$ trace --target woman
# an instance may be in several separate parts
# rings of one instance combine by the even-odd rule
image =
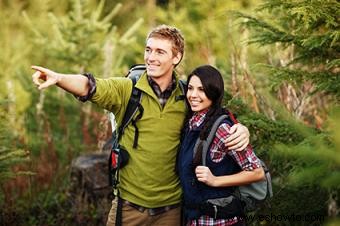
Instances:
[[[199,145],[195,154],[193,153],[195,144],[198,138],[206,139],[209,134],[212,125],[219,116],[228,112],[222,106],[222,101],[224,93],[224,85],[222,77],[219,71],[210,65],[204,65],[195,69],[188,77],[188,88],[186,96],[191,109],[184,124],[183,133],[183,138],[178,158],[178,169],[184,196],[184,201],[183,205],[186,224],[191,226],[198,225],[245,225],[243,214],[242,205],[238,199],[233,200],[232,205],[225,208],[233,208],[228,212],[233,214],[221,214],[224,216],[212,216],[208,210],[212,206],[207,206],[207,200],[212,199],[228,197],[233,193],[235,186],[242,185],[264,179],[264,173],[259,161],[252,150],[249,146],[243,151],[236,152],[228,149],[224,142],[229,135],[229,131],[230,125],[225,121],[218,127],[215,136],[207,154],[206,166],[202,166],[202,145]]]

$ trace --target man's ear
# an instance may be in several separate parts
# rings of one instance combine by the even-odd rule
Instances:
[[[179,51],[177,54],[173,59],[173,64],[176,65],[181,61],[182,55]]]

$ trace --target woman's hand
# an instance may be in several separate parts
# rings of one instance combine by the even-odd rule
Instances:
[[[199,181],[208,185],[214,187],[214,183],[216,179],[216,178],[211,172],[209,168],[205,166],[197,166],[195,170],[196,176],[198,180]]]

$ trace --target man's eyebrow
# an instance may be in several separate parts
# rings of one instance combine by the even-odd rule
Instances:
[[[166,50],[161,48],[155,48],[154,50],[166,52]],[[144,47],[147,49],[153,49],[149,46]]]

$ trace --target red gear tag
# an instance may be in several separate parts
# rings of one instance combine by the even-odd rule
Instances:
[[[118,159],[118,153],[116,151],[112,151],[114,152],[111,152],[111,164],[112,168],[117,168],[118,166],[117,167]]]

